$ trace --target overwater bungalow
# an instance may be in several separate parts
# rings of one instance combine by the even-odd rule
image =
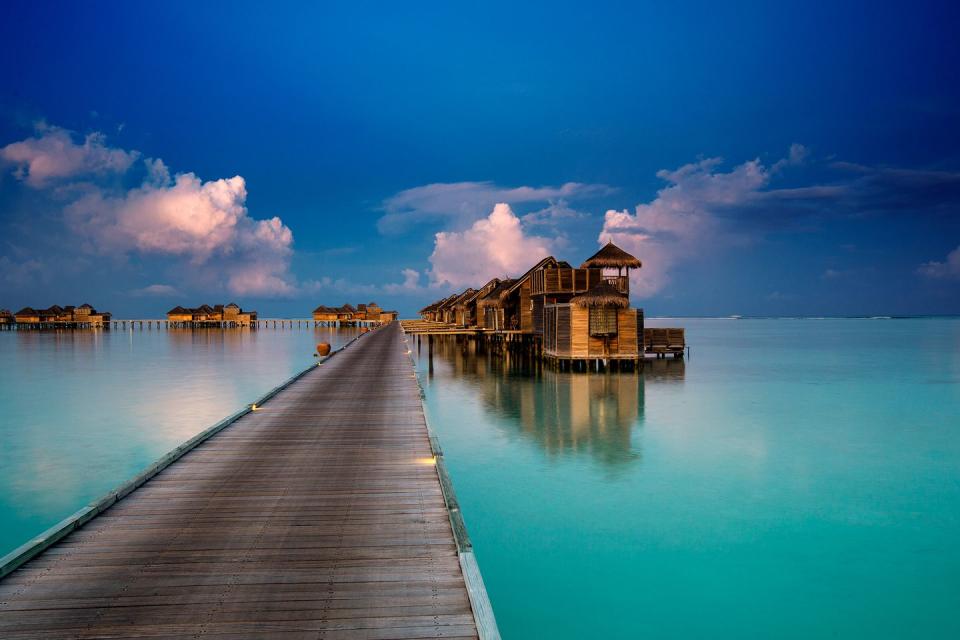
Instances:
[[[542,306],[541,302],[534,303],[533,288],[533,283],[544,278],[541,272],[549,270],[562,269],[570,269],[570,263],[559,261],[554,256],[548,256],[540,261],[519,277],[501,294],[499,303],[506,321],[506,330],[513,330],[528,334],[540,333],[539,329],[541,324],[540,317]]]
[[[478,326],[485,329],[496,330],[503,330],[507,327],[504,309],[501,303],[501,298],[504,293],[508,289],[514,284],[515,280],[507,278],[502,280],[486,294],[478,297],[477,302]]]
[[[467,307],[470,301],[476,296],[477,290],[472,288],[468,288],[463,292],[453,301],[449,307],[452,315],[450,322],[459,327],[464,327],[468,326],[467,321],[469,314]]]
[[[683,329],[644,330],[643,311],[629,306],[629,270],[642,268],[641,260],[609,242],[577,268],[552,256],[545,257],[516,279],[492,280],[479,289],[469,289],[429,305],[421,310],[422,320],[445,323],[466,329],[481,329],[502,341],[524,343],[548,360],[583,368],[590,362],[637,361],[649,352],[661,358],[672,355],[676,358],[683,357],[686,348]],[[422,332],[432,330],[428,324],[414,329]]]
[[[398,314],[398,311],[389,311],[382,309],[376,302],[372,302],[365,304],[358,304],[354,319],[369,322],[386,323],[395,320]]]
[[[45,309],[37,309],[30,307],[25,307],[14,314],[12,323],[17,329],[74,328],[94,328],[104,327],[109,328],[111,317],[110,312],[99,312],[87,303],[76,307],[72,305],[63,306],[54,305]]]
[[[640,260],[610,242],[583,263],[579,269],[572,270],[571,277],[566,283],[561,276],[552,284],[548,278],[543,281],[543,290],[558,289],[569,298],[544,292],[543,335],[543,352],[546,357],[566,360],[623,359],[633,360],[643,356],[643,310],[631,309],[629,305],[629,270],[643,266]]]
[[[235,303],[230,303],[226,305],[216,305],[212,306],[204,304],[196,308],[188,308],[181,306],[175,307],[167,312],[167,320],[172,326],[191,327],[236,327],[253,326],[257,320],[257,312],[244,310]]]
[[[13,328],[16,322],[14,315],[7,309],[0,309],[0,330]]]
[[[449,324],[453,324],[455,317],[454,306],[459,298],[464,294],[461,292],[451,296],[442,302],[437,309],[437,321]]]
[[[443,309],[446,304],[454,300],[458,294],[454,294],[452,295],[437,301],[420,310],[421,319],[433,322],[442,322],[443,313]]]
[[[349,304],[345,304],[340,307],[331,307],[320,305],[313,312],[313,322],[331,325],[336,324],[385,324],[397,320],[398,311],[383,310],[375,301],[364,304],[359,304],[355,307]]]
[[[642,326],[638,326],[639,311],[630,307],[628,298],[609,282],[601,281],[588,291],[573,298],[570,302],[545,304],[544,311],[543,353],[548,358],[571,360],[618,359],[635,360],[642,355]]]
[[[312,315],[314,322],[321,323],[336,323],[339,319],[339,312],[338,308],[320,305],[313,310]]]
[[[475,290],[468,296],[460,298],[456,305],[456,325],[463,327],[482,327],[481,309],[479,305],[480,300],[482,299],[500,284],[501,280],[498,278],[493,278],[480,288]]]

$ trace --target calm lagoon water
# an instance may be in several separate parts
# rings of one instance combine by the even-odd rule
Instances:
[[[687,362],[658,361],[636,375],[532,373],[449,340],[435,344],[431,374],[426,340],[416,349],[432,427],[439,436],[502,632],[509,638],[960,638],[960,335],[960,319],[865,320],[680,320],[648,321],[648,326],[685,326],[693,355]]]
[[[304,329],[170,330],[23,332],[0,331],[0,556],[16,547],[133,476],[180,443],[242,407],[312,363],[316,342],[330,342],[334,348],[354,337],[356,330]]]
[[[450,339],[435,342],[431,368],[427,341],[413,345],[432,427],[439,435],[502,633],[508,638],[960,638],[960,384],[960,320],[681,320],[648,321],[648,325],[685,325],[693,353],[689,361],[654,361],[638,374],[560,374],[503,362]],[[344,343],[353,332],[311,330],[0,333],[0,553],[6,552],[134,474],[168,450],[310,364],[314,342]]]

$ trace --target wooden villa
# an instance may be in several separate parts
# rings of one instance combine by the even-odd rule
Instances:
[[[375,301],[365,304],[359,304],[355,307],[345,304],[339,307],[318,306],[313,312],[313,319],[315,323],[330,326],[341,326],[386,324],[397,319],[398,312],[383,310]]]
[[[437,309],[437,321],[448,324],[454,324],[455,315],[454,306],[463,294],[463,292],[452,295],[442,302],[441,302]]]
[[[112,315],[108,312],[99,312],[89,304],[83,304],[79,306],[68,305],[63,307],[55,305],[45,309],[37,309],[30,307],[25,307],[13,314],[8,311],[0,312],[5,319],[0,321],[11,328],[24,329],[98,328],[109,328]]]
[[[14,316],[12,312],[8,309],[0,309],[0,330],[11,329],[15,327],[16,321]]]
[[[583,360],[636,359],[644,354],[642,312],[629,307],[629,269],[642,267],[641,261],[610,242],[576,269],[540,274],[535,297],[543,299],[543,353],[548,358]]]
[[[457,325],[464,327],[478,327],[482,326],[482,309],[479,305],[480,301],[497,287],[502,281],[498,278],[493,278],[480,288],[476,290],[469,296],[461,300],[457,307]]]
[[[453,301],[450,306],[451,317],[450,322],[456,326],[461,327],[465,327],[469,326],[467,323],[469,316],[468,308],[470,301],[476,298],[477,290],[472,288],[468,288]]]
[[[167,320],[170,326],[181,327],[239,327],[256,326],[257,316],[257,311],[245,311],[235,303],[230,303],[226,305],[216,305],[212,306],[205,304],[195,308],[188,308],[180,306],[175,307],[167,312]]]
[[[420,310],[421,319],[432,322],[443,322],[443,310],[446,304],[453,301],[457,297],[457,293],[437,301]]]
[[[610,242],[578,267],[550,256],[544,258],[516,279],[493,279],[479,289],[469,289],[424,307],[420,313],[422,319],[413,330],[422,332],[471,330],[510,342],[523,342],[546,360],[584,369],[588,363],[636,362],[649,353],[661,358],[670,355],[676,358],[683,357],[686,348],[683,329],[660,329],[644,332],[643,310],[631,308],[629,301],[629,270],[643,267],[640,260]],[[430,323],[442,323],[448,327],[434,326]]]
[[[507,278],[502,280],[485,295],[480,296],[477,301],[478,327],[490,330],[505,330],[507,326],[505,311],[501,299],[505,292],[514,284],[516,280]]]

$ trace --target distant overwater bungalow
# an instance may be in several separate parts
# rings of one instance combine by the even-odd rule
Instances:
[[[187,308],[179,305],[168,311],[166,315],[169,326],[180,327],[220,327],[224,328],[252,326],[257,320],[257,311],[244,311],[237,303],[230,303],[226,305],[219,304],[212,306],[205,304],[195,308]]]
[[[25,307],[15,313],[5,309],[0,310],[0,328],[7,329],[70,329],[93,328],[109,328],[112,315],[108,312],[100,312],[90,305],[85,303],[78,306],[68,305],[63,307],[56,305],[42,309],[36,309],[32,307]]]
[[[396,320],[399,312],[384,310],[375,301],[364,304],[359,304],[355,307],[349,304],[345,304],[339,307],[333,307],[321,305],[314,309],[313,314],[314,323],[321,326],[360,326],[386,324]]]
[[[610,242],[576,268],[550,255],[542,259],[517,278],[493,278],[479,288],[470,288],[437,301],[420,310],[421,321],[406,322],[405,327],[409,332],[432,335],[447,334],[470,335],[497,344],[517,345],[562,368],[584,369],[590,366],[634,366],[646,355],[683,357],[686,349],[683,329],[645,329],[643,310],[629,307],[629,270],[643,267],[640,260]]]

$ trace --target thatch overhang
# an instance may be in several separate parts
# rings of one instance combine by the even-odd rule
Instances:
[[[643,265],[639,259],[616,246],[611,240],[596,253],[582,263],[580,268],[639,268]]]
[[[437,311],[441,311],[448,308],[451,308],[457,299],[463,294],[457,293],[450,296],[442,301],[437,307]]]
[[[511,288],[516,281],[513,279],[506,279],[499,282],[487,295],[480,297],[477,303],[478,307],[497,306],[501,303],[501,298],[506,291]]]
[[[458,307],[465,304],[479,292],[472,288],[468,288],[455,299],[451,306]]]
[[[625,308],[629,306],[629,299],[612,285],[605,281],[601,281],[586,292],[571,299],[571,303],[583,308],[609,306],[621,308]]]
[[[466,304],[478,304],[480,300],[486,296],[500,284],[501,280],[498,278],[492,278],[492,279],[475,291],[475,293],[466,300]]]

